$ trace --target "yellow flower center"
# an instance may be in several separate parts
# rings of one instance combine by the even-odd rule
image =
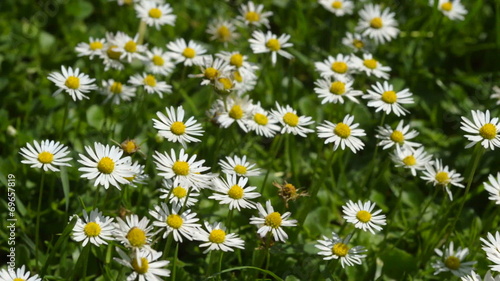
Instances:
[[[212,230],[209,236],[209,240],[210,242],[219,244],[224,242],[225,240],[226,233],[223,230],[219,229],[215,229],[213,230]]]
[[[171,132],[176,135],[182,135],[184,134],[186,130],[186,126],[183,122],[177,121],[173,123],[170,128]]]
[[[405,143],[404,142],[404,136],[402,132],[397,130],[394,130],[390,136],[390,139],[394,142],[401,144]]]
[[[461,263],[459,259],[457,257],[453,256],[448,256],[444,262],[444,263],[446,267],[452,270],[456,270],[460,268]]]
[[[94,222],[88,222],[84,227],[84,232],[86,236],[90,237],[94,237],[98,236],[101,232],[101,228],[100,225]]]
[[[110,91],[114,94],[120,94],[122,91],[122,83],[118,82],[115,81],[110,87]]]
[[[281,214],[278,212],[274,212],[266,216],[265,221],[265,225],[269,226],[273,228],[279,228],[281,225],[282,221]]]
[[[331,66],[332,71],[336,72],[337,73],[343,74],[347,72],[348,68],[347,64],[344,62],[333,62]]]
[[[241,83],[243,81],[243,77],[241,75],[239,71],[235,71],[234,73],[233,71],[233,77],[235,81],[236,79],[236,81]]]
[[[65,87],[66,86],[71,89],[78,89],[80,84],[79,78],[74,76],[70,76],[66,79],[65,83]]]
[[[332,248],[332,253],[337,256],[340,257],[345,257],[348,253],[349,249],[347,245],[343,243],[336,243]]]
[[[490,140],[495,138],[497,134],[497,130],[496,126],[491,123],[487,123],[480,128],[479,131],[480,136],[486,139]]]
[[[134,175],[130,177],[122,177],[125,179],[131,182],[133,182],[136,177],[136,175]]]
[[[365,223],[369,222],[372,216],[368,211],[362,210],[358,212],[357,211],[356,217],[358,220],[364,223]]]
[[[137,45],[134,41],[130,40],[132,41],[128,41],[125,45],[124,48],[127,52],[131,53],[135,53],[137,50]]]
[[[164,60],[161,56],[157,55],[154,55],[152,59],[153,64],[157,66],[163,66],[164,64]]]
[[[231,79],[224,77],[220,78],[219,77],[218,82],[222,85],[225,90],[229,90],[233,88],[233,84],[231,80]]]
[[[145,245],[146,243],[146,235],[145,231],[137,227],[132,227],[127,234],[126,237],[132,247],[136,247],[139,248]]]
[[[100,172],[106,174],[110,174],[113,172],[115,164],[113,160],[111,158],[107,157],[103,157],[98,163],[97,168],[99,171]]]
[[[296,194],[296,189],[294,185],[288,183],[284,185],[282,190],[283,194],[287,197],[294,197]]]
[[[342,138],[348,138],[351,134],[351,130],[349,126],[343,123],[338,123],[335,127],[334,132],[336,135]]]
[[[209,67],[205,69],[204,73],[204,77],[208,79],[212,80],[219,76],[219,71],[216,69],[212,67]]]
[[[376,60],[372,59],[365,59],[363,62],[364,66],[365,66],[370,69],[376,69],[377,67],[378,62]]]
[[[184,188],[180,186],[178,186],[172,189],[172,194],[176,197],[180,199],[185,198],[187,194],[187,190]]]
[[[196,54],[196,51],[194,49],[187,47],[187,49],[186,47],[182,53],[183,56],[187,58],[194,58]]]
[[[392,104],[396,102],[397,100],[397,96],[395,92],[393,91],[385,91],[381,96],[382,101],[386,102],[384,103]]]
[[[131,154],[136,152],[139,148],[135,141],[133,140],[126,140],[121,144],[121,148],[128,154]]]
[[[452,10],[453,6],[454,5],[450,2],[446,2],[441,5],[441,9],[444,11],[447,11],[448,12]]]
[[[160,9],[156,8],[153,8],[149,10],[149,17],[156,19],[160,18],[162,15],[162,13]]]
[[[266,115],[260,113],[256,113],[253,118],[254,118],[254,121],[258,124],[264,126],[268,124],[268,119]]]
[[[412,155],[408,155],[410,156],[407,156],[402,160],[405,165],[408,166],[412,166],[416,164],[416,158]]]
[[[119,60],[121,55],[121,52],[112,50],[118,47],[116,46],[110,46],[107,51],[107,53],[108,57],[114,60]]]
[[[103,43],[99,41],[94,41],[96,42],[92,42],[89,44],[89,48],[94,51],[97,50],[99,50],[103,48]]]
[[[334,81],[330,86],[330,92],[333,94],[337,95],[341,95],[345,93],[345,83],[338,81]]]
[[[138,258],[133,257],[132,260],[131,265],[135,272],[139,274],[144,274],[148,272],[149,264],[147,258],[142,257],[141,260],[141,266],[139,266],[137,259]]]
[[[243,198],[244,193],[243,188],[242,188],[238,185],[234,185],[229,189],[228,194],[228,196],[233,199],[239,199]]]
[[[272,51],[276,51],[280,50],[280,42],[276,39],[272,38],[267,41],[265,45],[266,45],[267,49],[268,48]]]
[[[241,119],[243,116],[243,111],[240,105],[234,105],[229,112],[229,116],[234,119]]]
[[[352,43],[354,47],[357,47],[355,48],[360,49],[364,47],[364,43],[360,40],[356,39],[354,39]]]
[[[248,169],[244,166],[237,164],[239,165],[237,165],[234,167],[234,171],[239,174],[243,174],[242,175],[246,174],[247,170]]]
[[[185,176],[189,174],[189,168],[190,168],[188,163],[184,161],[177,161],[173,164],[172,168],[173,172],[177,175]]]
[[[337,9],[341,9],[342,7],[342,2],[338,1],[334,1],[331,6],[332,8]]]
[[[14,278],[13,281],[27,281],[25,279],[21,278]]]
[[[220,41],[225,42],[229,41],[231,38],[231,32],[229,28],[227,26],[223,25],[217,29],[217,34]]]
[[[444,185],[448,184],[450,180],[449,176],[447,172],[441,171],[442,172],[438,172],[435,177],[436,180],[439,184]]]
[[[47,151],[42,151],[38,156],[38,161],[42,163],[43,164],[50,164],[53,160],[54,155],[51,153]]]
[[[376,29],[380,29],[383,25],[382,19],[380,17],[377,17],[373,18],[370,22],[370,27]]]
[[[240,68],[243,64],[243,62],[244,60],[242,55],[238,53],[234,54],[230,57],[230,64],[236,66],[238,68]]]
[[[179,215],[175,214],[170,214],[167,218],[166,222],[168,226],[169,226],[175,229],[179,229],[183,224],[183,220]]]
[[[255,22],[259,21],[260,17],[261,16],[257,13],[252,11],[250,11],[246,13],[245,18],[247,21],[251,22]]]
[[[287,112],[283,117],[283,121],[286,122],[284,123],[290,126],[295,127],[298,125],[299,121],[299,117],[295,114],[291,112]]]
[[[157,82],[155,77],[152,75],[147,75],[144,79],[144,83],[149,86],[154,87],[155,87]]]

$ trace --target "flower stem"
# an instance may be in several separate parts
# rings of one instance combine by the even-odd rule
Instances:
[[[228,214],[228,216],[226,224],[227,232],[230,233],[231,227],[232,218],[233,218],[234,209],[231,209]]]
[[[174,257],[172,265],[172,279],[170,280],[175,281],[176,279],[176,266],[178,253],[179,243],[176,243],[175,254],[174,252]]]
[[[62,138],[64,134],[64,131],[67,118],[69,109],[69,104],[70,103],[66,104],[64,109],[62,123],[59,134],[59,139],[63,139]]]
[[[140,45],[142,45],[144,38],[145,33],[147,28],[146,22],[142,21],[141,21],[139,26],[138,33],[138,40],[137,44]]]
[[[39,193],[38,203],[36,217],[36,222],[35,243],[35,271],[38,271],[39,260],[38,256],[39,246],[39,238],[40,222],[41,206],[42,202],[43,190],[45,178],[45,171],[42,170],[41,180],[40,184]]]

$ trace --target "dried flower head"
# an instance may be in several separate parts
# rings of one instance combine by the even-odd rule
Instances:
[[[284,201],[285,203],[286,208],[288,208],[288,201],[292,200],[294,201],[300,197],[305,196],[309,196],[309,194],[305,191],[298,192],[301,191],[293,185],[285,181],[283,185],[276,182],[272,184],[279,189],[278,194]]]

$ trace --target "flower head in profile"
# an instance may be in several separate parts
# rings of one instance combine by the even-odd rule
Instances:
[[[399,33],[398,24],[394,18],[395,14],[394,12],[390,12],[389,8],[382,9],[380,5],[366,4],[363,9],[359,12],[360,20],[356,28],[356,31],[361,33],[362,35],[374,40],[378,44],[382,44],[390,41],[396,38]]]
[[[393,146],[405,148],[416,148],[422,145],[419,143],[413,142],[408,140],[415,138],[419,133],[415,130],[410,130],[410,124],[404,126],[404,120],[401,120],[397,125],[396,129],[392,129],[388,124],[383,127],[379,126],[377,129],[377,133],[375,137],[381,140],[377,145],[382,147],[384,150],[393,147]]]
[[[343,239],[338,236],[335,232],[332,232],[332,238],[329,238],[323,235],[323,240],[317,240],[318,244],[314,246],[320,250],[319,255],[324,256],[323,260],[339,259],[343,268],[347,266],[353,266],[356,264],[360,265],[362,263],[361,259],[366,257],[365,252],[367,251],[364,247],[360,246],[350,247],[348,245],[352,235],[348,235],[347,237]]]
[[[154,128],[158,130],[159,134],[166,138],[171,142],[179,142],[186,149],[186,143],[195,142],[201,141],[196,136],[202,136],[204,131],[199,123],[198,124],[192,115],[187,121],[184,122],[185,112],[182,106],[178,106],[177,111],[172,105],[170,108],[166,107],[166,115],[159,111],[156,113],[159,119],[153,119],[154,124]]]
[[[158,3],[154,1],[140,1],[138,4],[134,5],[138,18],[139,18],[149,26],[154,26],[158,31],[162,25],[168,25],[175,26],[176,15],[173,14],[173,10],[169,3]]]
[[[167,49],[170,51],[169,54],[175,61],[176,64],[183,62],[185,66],[200,65],[205,54],[207,50],[199,44],[191,40],[187,44],[184,39],[181,38],[167,44]]]
[[[282,49],[293,46],[293,44],[288,42],[291,36],[287,34],[283,34],[278,37],[278,36],[269,31],[266,33],[257,30],[252,33],[252,37],[249,41],[251,47],[254,53],[258,54],[261,53],[271,53],[271,60],[273,65],[277,64],[276,63],[278,54],[288,59],[292,59],[294,56]]]
[[[236,18],[243,23],[248,26],[254,26],[259,27],[261,24],[269,28],[269,17],[274,14],[270,11],[264,12],[264,5],[260,4],[256,6],[251,0],[246,4],[242,4],[239,9],[240,15]]]
[[[478,111],[471,111],[473,119],[473,122],[467,118],[462,116],[461,129],[470,134],[464,136],[471,142],[464,148],[469,148],[479,143],[485,148],[493,150],[497,147],[500,147],[500,122],[498,117],[491,118],[489,110],[485,112]]]
[[[451,20],[464,20],[465,14],[466,16],[468,12],[460,1],[461,0],[439,0],[437,5],[437,9],[440,11],[447,17]],[[430,5],[434,5],[435,0],[430,0]]]
[[[410,104],[414,103],[411,92],[407,89],[402,90],[398,92],[394,91],[393,86],[386,81],[382,84],[379,82],[371,86],[373,90],[367,89],[368,94],[361,96],[365,99],[369,99],[367,106],[371,107],[375,107],[377,112],[382,111],[389,115],[392,111],[396,116],[405,115],[410,111],[402,107],[402,104]]]
[[[26,144],[26,147],[21,148],[19,153],[25,158],[21,163],[31,165],[30,167],[35,168],[41,168],[45,171],[52,170],[50,171],[56,172],[60,170],[56,166],[67,166],[71,167],[71,164],[67,163],[73,158],[66,157],[69,153],[68,148],[58,142],[51,140],[43,140],[39,143],[35,140],[33,143],[34,147],[29,143]]]
[[[362,36],[358,33],[353,33],[347,32],[345,37],[342,40],[342,44],[345,46],[349,47],[353,52],[366,51],[370,45],[370,43],[366,38]]]
[[[219,204],[229,204],[229,208],[230,210],[234,209],[241,210],[241,208],[255,209],[255,203],[250,200],[257,198],[261,196],[259,192],[253,192],[258,188],[254,186],[246,186],[248,182],[248,178],[242,177],[238,179],[237,175],[233,174],[234,175],[226,175],[226,180],[224,179],[216,178],[212,179],[213,185],[214,194],[207,198],[212,199],[219,201]]]
[[[271,113],[282,125],[281,134],[289,133],[288,134],[298,135],[302,137],[306,137],[306,134],[313,132],[313,130],[306,127],[307,126],[313,124],[314,122],[310,116],[298,116],[297,111],[288,105],[284,106],[279,105],[276,101],[276,110],[272,110]]]
[[[428,183],[432,183],[434,186],[439,185],[443,187],[447,192],[449,196],[450,200],[454,200],[452,194],[449,188],[450,184],[459,187],[464,188],[463,184],[460,183],[463,179],[460,174],[454,170],[450,170],[448,166],[443,166],[441,159],[435,159],[434,165],[428,164],[423,172],[425,174],[421,178],[428,181]]]
[[[436,275],[442,272],[450,272],[454,275],[458,277],[462,277],[471,272],[473,266],[476,262],[474,261],[464,262],[465,257],[468,255],[468,249],[459,247],[455,250],[453,242],[450,242],[449,246],[444,245],[442,249],[435,248],[435,253],[439,256],[439,260],[431,264],[435,270],[434,275]]]
[[[254,166],[257,164],[253,164],[247,161],[246,154],[241,157],[235,155],[232,157],[226,156],[226,161],[222,160],[223,159],[219,160],[219,164],[222,168],[222,172],[229,175],[237,175],[241,177],[249,177],[256,176],[260,175],[260,170]]]
[[[244,241],[240,238],[234,233],[227,233],[225,227],[220,223],[209,224],[208,222],[204,222],[205,229],[201,228],[195,234],[195,239],[203,242],[199,247],[208,247],[203,253],[215,250],[219,250],[225,252],[233,252],[235,248],[244,249]]]
[[[183,242],[183,237],[191,241],[201,225],[196,222],[200,219],[196,218],[196,214],[189,209],[181,211],[182,206],[178,205],[174,205],[171,209],[163,202],[153,208],[155,209],[150,211],[150,215],[155,218],[153,225],[160,229],[158,232],[163,232],[162,238],[166,238],[171,232],[174,240],[178,242]]]
[[[364,231],[369,231],[373,234],[375,234],[375,230],[379,232],[382,228],[381,226],[386,224],[385,214],[380,216],[381,210],[374,211],[375,203],[368,201],[363,204],[360,200],[356,203],[350,200],[347,204],[342,207],[344,216],[342,217],[349,222],[354,224],[355,227]]]
[[[500,272],[500,232],[496,231],[497,232],[493,235],[492,233],[488,233],[486,238],[480,238],[480,240],[483,244],[482,243],[482,248],[485,252],[489,261],[490,261],[495,264],[494,265],[490,265],[490,268],[495,271]]]
[[[162,277],[170,277],[170,270],[164,269],[164,267],[168,265],[169,261],[165,260],[161,261],[158,259],[162,256],[162,252],[153,251],[149,252],[138,252],[135,257],[131,256],[126,253],[120,248],[116,247],[116,250],[120,258],[114,257],[113,259],[120,264],[124,266],[133,270],[133,272],[128,276],[127,280],[153,281],[162,280]]]
[[[484,182],[484,187],[485,189],[489,194],[490,195],[488,199],[495,202],[495,204],[500,205],[500,171],[495,178],[493,174],[488,175],[488,182]]]
[[[25,270],[25,265],[22,265],[21,268],[17,268],[14,270],[13,268],[8,270],[4,269],[0,270],[0,280],[3,281],[42,281],[42,280],[37,274],[32,276],[30,276],[30,272]]]
[[[297,221],[293,219],[289,219],[291,213],[286,211],[283,215],[278,212],[275,212],[269,199],[266,203],[266,209],[259,203],[257,203],[257,208],[261,217],[254,217],[250,218],[250,224],[256,224],[259,228],[257,232],[261,237],[265,237],[268,233],[272,233],[273,237],[275,241],[280,241],[285,242],[288,238],[288,236],[282,227],[285,226],[296,226]]]
[[[97,246],[104,245],[108,244],[106,240],[114,240],[112,235],[114,230],[113,219],[103,215],[98,209],[94,209],[89,214],[83,209],[83,219],[79,218],[78,219],[73,229],[73,234],[72,236],[75,241],[82,242],[82,246],[86,246],[89,242]]]
[[[499,105],[500,105],[500,87],[496,86],[495,86],[492,88],[493,94],[492,93],[490,97],[491,97],[491,98],[496,100],[496,104]]]
[[[484,275],[484,279],[481,279],[480,275],[476,273],[473,271],[470,272],[470,275],[465,276],[461,277],[461,280],[464,281],[500,281],[500,275],[498,275],[495,277],[492,275],[490,270]]]
[[[334,144],[333,150],[336,150],[340,147],[343,151],[347,146],[354,153],[364,148],[364,143],[358,138],[366,135],[364,130],[358,128],[360,123],[353,123],[354,119],[354,116],[346,115],[342,122],[335,124],[327,120],[324,121],[321,125],[317,127],[318,133],[319,138],[325,138],[325,144],[333,142]]]
[[[95,84],[95,79],[91,79],[87,74],[81,73],[79,69],[77,68],[74,69],[70,67],[61,66],[61,73],[57,72],[53,72],[49,74],[48,79],[54,83],[59,89],[52,94],[55,96],[64,91],[70,95],[74,101],[85,99],[90,99],[85,94],[98,88]]]

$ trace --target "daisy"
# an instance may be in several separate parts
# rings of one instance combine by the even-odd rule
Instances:
[[[222,59],[228,63],[231,66],[237,69],[238,70],[244,69],[248,73],[254,76],[256,75],[254,73],[259,67],[249,62],[248,63],[248,58],[247,56],[242,54],[238,51],[229,52],[225,51],[216,54],[217,57]]]
[[[426,165],[426,170],[423,171],[424,175],[421,178],[428,181],[428,183],[432,183],[434,186],[439,185],[445,188],[451,200],[453,200],[452,194],[449,188],[449,185],[453,185],[462,188],[465,186],[460,183],[463,179],[460,174],[454,170],[450,170],[447,165],[443,167],[442,162],[439,158],[435,160],[434,165],[430,164]]]
[[[363,149],[364,144],[358,137],[364,136],[366,135],[363,129],[358,129],[359,123],[353,123],[354,117],[350,115],[346,115],[341,123],[334,124],[326,119],[324,123],[317,127],[318,133],[319,138],[326,138],[325,143],[326,144],[333,142],[334,144],[333,150],[337,150],[339,145],[343,151],[346,147],[350,148],[353,153]]]
[[[320,73],[321,77],[327,77],[344,78],[352,73],[354,69],[354,66],[351,60],[349,55],[344,56],[343,54],[338,54],[336,57],[328,56],[328,58],[322,62],[315,62],[315,70]]]
[[[378,44],[382,44],[388,42],[397,37],[399,30],[397,27],[397,22],[394,18],[395,14],[396,13],[390,12],[389,8],[382,10],[380,5],[366,4],[363,9],[359,12],[360,20],[357,25],[356,30],[362,34],[362,36],[366,36],[374,40]]]
[[[355,227],[364,231],[369,231],[373,234],[375,234],[374,230],[379,231],[382,229],[381,225],[386,225],[385,215],[379,215],[381,212],[381,210],[373,211],[375,204],[370,201],[363,203],[359,200],[357,204],[350,200],[347,204],[342,207],[344,216],[342,217],[350,223],[353,223]]]
[[[450,242],[449,247],[443,246],[443,250],[435,248],[435,252],[441,259],[431,264],[435,270],[434,275],[436,275],[442,272],[450,272],[454,275],[458,277],[462,277],[471,272],[472,268],[476,261],[462,262],[469,252],[467,248],[462,249],[461,247],[458,247],[456,251],[454,250],[454,246],[453,242]]]
[[[342,40],[342,44],[350,48],[351,50],[355,52],[366,50],[369,45],[369,44],[368,40],[357,33],[353,33],[347,32],[345,37]]]
[[[380,141],[377,145],[382,147],[384,150],[393,147],[393,146],[405,148],[416,148],[422,145],[419,143],[407,141],[416,137],[419,133],[415,130],[410,130],[410,124],[404,126],[404,120],[402,120],[398,123],[397,128],[393,130],[390,126],[386,124],[385,127],[378,126],[377,131],[376,138],[380,139]]]
[[[60,170],[54,166],[66,166],[71,167],[71,164],[67,163],[69,161],[73,159],[69,157],[65,158],[69,153],[68,148],[58,142],[51,140],[44,140],[39,143],[35,140],[33,141],[34,147],[29,143],[26,144],[26,147],[21,148],[19,153],[26,159],[20,163],[31,165],[30,168],[41,168],[45,171],[52,170],[50,171],[56,172]]]
[[[210,169],[211,168],[202,166],[205,160],[196,161],[196,155],[192,155],[189,159],[189,155],[185,153],[183,148],[179,153],[179,157],[176,156],[174,149],[171,149],[171,154],[169,155],[166,153],[161,154],[156,151],[154,156],[156,167],[159,171],[159,175],[164,177],[167,179],[179,179],[180,184],[192,186],[196,190],[202,188],[206,181],[209,180],[209,175],[205,175],[200,173]]]
[[[484,279],[481,279],[481,278],[478,274],[471,270],[470,275],[469,275],[461,277],[461,280],[464,281],[500,281],[500,275],[498,275],[495,277],[492,276],[491,271],[488,271],[484,277]]]
[[[293,46],[293,43],[287,43],[291,36],[287,34],[283,34],[278,37],[278,36],[269,31],[266,34],[261,31],[257,31],[252,32],[252,37],[249,42],[254,53],[258,54],[261,53],[267,53],[271,52],[271,58],[273,66],[275,65],[277,58],[277,54],[278,54],[288,59],[292,59],[294,56],[282,49]]]
[[[158,31],[162,25],[166,25],[175,26],[176,15],[173,14],[173,10],[169,4],[167,3],[162,4],[151,1],[140,1],[138,4],[134,5],[135,10],[138,18],[139,18],[149,26],[155,26]]]
[[[259,203],[257,203],[257,208],[261,217],[254,217],[250,218],[250,224],[256,224],[259,228],[257,232],[263,239],[268,233],[272,233],[273,237],[275,241],[280,241],[285,242],[288,236],[282,228],[282,226],[296,226],[297,220],[289,219],[291,213],[287,212],[282,215],[278,212],[275,212],[269,199],[266,203],[266,209]]]
[[[201,195],[195,191],[194,188],[185,185],[181,185],[179,179],[176,178],[175,180],[163,180],[163,185],[165,188],[160,189],[160,192],[163,193],[160,197],[162,199],[166,199],[171,205],[176,206],[180,206],[189,207],[194,205],[199,201],[195,198]]]
[[[249,131],[256,131],[257,135],[264,136],[268,138],[272,138],[280,131],[280,127],[277,124],[279,121],[272,115],[261,107],[260,102],[254,106],[248,119],[246,124]]]
[[[179,142],[186,149],[186,143],[193,142],[200,142],[200,140],[193,136],[203,136],[203,130],[200,124],[197,123],[192,115],[188,120],[184,122],[184,117],[185,113],[183,107],[179,106],[176,110],[172,105],[170,108],[166,107],[166,115],[159,111],[156,113],[159,119],[153,119],[154,124],[154,128],[158,130],[159,134],[166,138],[171,142]]]
[[[150,246],[152,241],[152,237],[155,233],[152,232],[153,228],[153,225],[149,225],[150,221],[147,217],[143,217],[140,221],[138,215],[133,214],[126,217],[125,221],[119,217],[116,218],[117,222],[114,224],[115,228],[113,235],[116,237],[114,238],[127,248],[132,249],[138,260],[141,253],[146,253],[150,254],[155,252]]]
[[[195,235],[195,239],[204,242],[200,247],[208,247],[203,253],[215,250],[220,250],[226,252],[233,252],[235,248],[244,249],[244,241],[235,234],[233,233],[226,233],[226,229],[219,223],[215,223],[211,226],[207,221],[204,224],[207,231],[201,228],[199,230]]]
[[[159,98],[163,98],[163,93],[171,93],[172,91],[172,86],[168,85],[166,82],[162,81],[158,81],[156,77],[154,75],[143,73],[142,75],[138,74],[136,74],[131,77],[130,78],[128,82],[136,86],[143,86],[146,91],[150,94],[158,93],[157,94],[161,97]]]
[[[334,14],[337,16],[343,16],[347,14],[351,14],[353,13],[354,3],[348,0],[319,0],[319,4],[323,6],[325,9]]]
[[[127,102],[131,101],[131,98],[135,97],[136,91],[135,87],[128,86],[112,79],[107,80],[103,80],[102,83],[101,93],[106,96],[105,102],[110,101],[112,104],[119,105],[122,101]]]
[[[170,74],[173,70],[175,68],[175,64],[171,60],[170,55],[169,57],[168,52],[164,52],[161,48],[153,47],[151,51],[148,50],[146,53],[146,58],[145,62],[147,71],[154,74],[158,74],[166,76]]]
[[[53,93],[53,96],[57,95],[63,91],[67,92],[71,96],[74,101],[78,100],[82,100],[83,98],[90,99],[85,94],[93,90],[97,89],[97,87],[94,83],[95,79],[91,79],[87,74],[81,73],[77,67],[74,71],[71,67],[66,68],[63,66],[61,66],[61,73],[57,72],[53,72],[49,74],[48,79],[54,83],[59,89]]]
[[[352,266],[356,264],[361,265],[361,259],[367,257],[363,253],[367,251],[364,247],[360,246],[351,247],[347,246],[352,235],[348,235],[346,238],[342,239],[334,232],[332,232],[332,239],[323,236],[323,240],[317,240],[318,244],[314,246],[320,250],[317,254],[324,256],[323,260],[339,259],[343,268],[347,266]]]
[[[30,272],[25,270],[25,266],[24,265],[20,267],[22,268],[17,268],[15,271],[13,268],[9,268],[9,270],[3,269],[0,272],[0,280],[3,281],[20,281],[18,280],[27,281],[42,281],[42,279],[38,277],[38,275],[37,274],[30,277]]]
[[[486,238],[480,238],[481,242],[483,242],[482,249],[486,252],[488,260],[496,264],[490,265],[491,269],[495,271],[500,272],[500,233],[497,231],[494,236],[492,233],[488,233]]]
[[[135,188],[137,184],[141,185],[146,184],[147,180],[150,179],[148,175],[144,173],[145,165],[140,165],[138,161],[135,161],[131,166],[131,170],[133,174],[133,176],[124,178],[130,181],[127,183]]]
[[[496,104],[499,105],[500,105],[500,87],[496,86],[495,85],[492,89],[493,93],[490,97],[493,99],[496,99]]]
[[[276,106],[277,110],[272,110],[271,113],[277,120],[279,120],[282,125],[281,133],[284,134],[284,133],[302,136],[302,137],[306,137],[306,134],[314,131],[306,127],[304,127],[314,123],[312,117],[306,116],[298,116],[297,111],[288,105],[281,107],[276,101]]]
[[[238,179],[236,175],[226,175],[227,180],[216,178],[212,179],[213,185],[213,189],[217,193],[207,198],[212,199],[219,201],[219,204],[229,204],[229,209],[232,210],[236,208],[240,212],[242,208],[255,209],[255,203],[248,199],[254,199],[260,197],[260,194],[257,192],[251,192],[258,188],[254,186],[249,186],[245,187],[248,181],[248,178],[242,177]]]
[[[200,63],[201,74],[193,75],[189,75],[190,78],[198,77],[199,78],[203,78],[201,85],[207,85],[212,83],[213,84],[216,80],[222,76],[227,76],[228,72],[233,68],[227,64],[227,62],[221,59],[217,58],[216,57],[215,61],[211,55],[208,55],[203,58],[201,65]]]
[[[174,59],[176,64],[183,62],[185,66],[199,65],[202,61],[203,56],[206,52],[206,49],[201,46],[201,45],[190,40],[187,44],[184,39],[181,38],[167,44],[167,47],[170,51],[169,55]]]
[[[237,16],[237,20],[239,20],[248,26],[254,26],[259,27],[261,24],[269,28],[269,21],[268,17],[272,16],[274,14],[271,12],[263,12],[264,5],[260,4],[256,6],[251,0],[246,5],[244,4],[241,5],[239,10],[241,15]]]
[[[216,19],[211,22],[208,26],[206,32],[211,35],[210,40],[217,41],[223,43],[227,45],[228,42],[232,43],[240,36],[236,31],[236,27],[231,21],[227,20],[220,19]]]
[[[161,206],[157,205],[148,213],[156,219],[153,223],[153,225],[160,228],[159,232],[164,230],[162,238],[166,238],[171,233],[173,233],[173,237],[176,242],[183,242],[182,236],[183,237],[191,241],[193,240],[193,236],[198,232],[198,228],[202,226],[196,222],[200,219],[196,218],[196,213],[191,213],[190,209],[185,210],[181,213],[179,212],[182,206],[178,205],[174,205],[171,212],[168,206],[162,202]]]
[[[414,103],[411,91],[410,93],[408,88],[398,92],[393,91],[393,85],[391,85],[385,80],[383,84],[377,81],[376,85],[372,85],[373,91],[369,89],[367,90],[368,94],[362,96],[362,98],[371,100],[366,104],[370,107],[375,107],[377,112],[382,111],[389,115],[392,111],[396,116],[405,115],[410,112],[407,109],[403,108],[401,104],[410,104]]]
[[[157,260],[162,256],[162,252],[153,251],[149,253],[145,252],[139,252],[136,258],[131,257],[125,253],[122,249],[116,247],[116,250],[121,259],[114,257],[113,259],[120,264],[129,268],[133,270],[133,273],[128,276],[127,280],[134,281],[132,280],[147,281],[157,281],[162,280],[162,277],[170,277],[170,270],[164,269],[170,262],[166,260],[162,261]]]
[[[491,173],[488,177],[489,182],[485,182],[484,185],[485,190],[489,192],[490,197],[488,199],[496,202],[495,203],[495,204],[500,205],[500,172],[498,172],[496,179]]]
[[[236,94],[241,97],[244,93],[248,92],[254,89],[256,85],[257,81],[257,77],[253,72],[249,71],[245,68],[239,68],[239,69],[232,72],[231,75],[233,79],[233,83],[234,83],[233,89]]]
[[[103,51],[106,42],[105,39],[97,38],[95,39],[91,36],[88,43],[84,42],[79,43],[75,48],[75,52],[76,50],[78,57],[87,56],[90,58],[88,59],[93,59],[94,55],[100,57]]]
[[[464,17],[468,12],[465,8],[460,2],[460,0],[439,0],[438,3],[437,8],[447,17],[451,20],[464,20]],[[431,5],[434,5],[434,0],[430,0]]]
[[[497,147],[500,147],[500,123],[498,117],[490,118],[490,113],[487,109],[485,113],[478,110],[476,111],[471,111],[473,119],[473,122],[467,118],[462,116],[461,129],[466,132],[475,135],[464,135],[470,142],[465,148],[469,148],[480,142],[484,148],[493,150]]]
[[[134,59],[144,60],[143,52],[144,54],[147,50],[146,46],[139,44],[138,41],[139,36],[137,33],[134,38],[130,37],[130,36],[123,32],[117,32],[113,39],[110,43],[116,46],[115,52],[121,52],[120,59],[128,62],[129,64]]]
[[[90,211],[90,215],[89,216],[85,210],[83,210],[83,219],[78,218],[78,219],[73,229],[73,233],[72,237],[75,241],[79,242],[83,241],[82,246],[86,246],[89,242],[95,245],[95,246],[106,245],[108,244],[106,240],[113,240],[112,234],[114,229],[113,223],[113,219],[107,216],[103,216],[101,212],[97,209]]]
[[[412,147],[402,148],[396,145],[396,149],[390,158],[395,162],[395,167],[403,167],[407,169],[410,169],[413,176],[416,176],[416,171],[424,170],[427,165],[432,165],[434,161],[432,161],[432,155],[428,155],[424,150],[424,147],[422,146],[416,149],[410,148]]]
[[[357,57],[352,55],[351,59],[355,68],[366,73],[367,77],[373,75],[378,78],[381,78],[385,80],[388,80],[390,76],[388,72],[391,72],[391,67],[382,65],[380,62],[373,58],[372,54],[364,53],[363,55],[363,59]]]
[[[137,144],[136,140],[127,138],[127,139],[120,144],[119,144],[120,146],[126,154],[130,155],[135,153],[140,150],[140,148],[139,144]]]
[[[110,184],[120,189],[119,184],[128,184],[130,181],[125,178],[134,176],[130,155],[122,158],[123,150],[118,147],[105,145],[95,142],[94,145],[94,150],[89,146],[85,146],[85,149],[90,158],[80,153],[79,155],[81,159],[77,161],[85,167],[80,167],[78,170],[84,173],[80,176],[90,180],[95,179],[94,186],[103,185],[107,190]]]
[[[359,103],[355,96],[361,96],[363,91],[355,90],[352,87],[354,81],[351,79],[336,79],[332,80],[330,77],[322,79],[316,80],[315,84],[317,87],[313,88],[315,92],[322,101],[321,104],[330,103],[337,103],[344,104],[344,97],[352,101],[352,102]]]
[[[123,70],[124,66],[122,62],[120,60],[121,55],[122,57],[122,53],[118,51],[118,46],[112,42],[114,42],[115,35],[111,33],[107,32],[109,33],[106,33],[106,43],[101,54],[101,59],[103,59],[103,63],[105,66],[105,71],[108,71],[110,68],[118,70]]]
[[[252,164],[246,160],[246,155],[240,157],[236,156],[230,157],[226,155],[226,161],[222,160],[218,162],[222,169],[222,172],[228,175],[237,175],[243,177],[248,177],[257,176],[261,174],[259,168],[254,168],[256,164]]]
[[[253,107],[252,100],[248,98],[248,96],[242,97],[244,98],[230,96],[225,102],[219,99],[214,106],[221,110],[215,110],[218,111],[217,122],[222,128],[229,128],[235,121],[244,132],[248,132],[247,123]]]

